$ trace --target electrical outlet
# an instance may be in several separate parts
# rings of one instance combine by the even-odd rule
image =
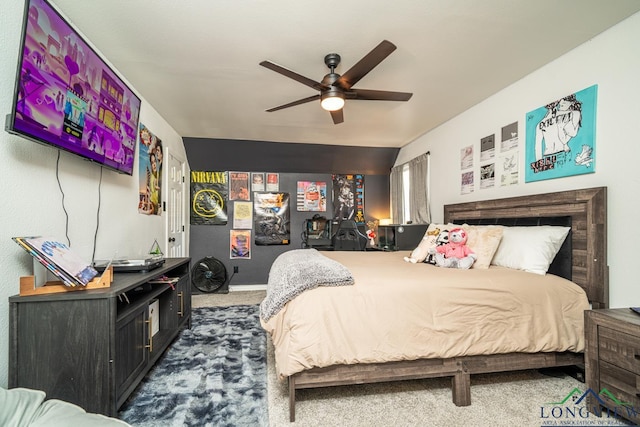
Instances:
[[[233,268],[233,272],[236,273],[240,272],[239,271],[239,266],[234,266]]]

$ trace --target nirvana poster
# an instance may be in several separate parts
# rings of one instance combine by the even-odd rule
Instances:
[[[204,171],[191,171],[191,198],[190,223],[194,225],[223,225],[227,224],[228,177],[226,172]]]
[[[275,192],[255,192],[254,197],[255,245],[288,245],[290,242],[290,200],[289,193]]]
[[[140,124],[139,135],[139,200],[138,209],[139,213],[150,215],[161,215],[161,183],[162,171],[163,149],[161,140],[154,135],[144,124]]]
[[[525,182],[530,182],[595,172],[595,140],[597,84],[581,91],[566,96],[528,113],[526,117],[526,159]]]
[[[360,174],[354,174],[352,175],[332,175],[333,193],[333,199],[334,213],[333,218],[338,220],[349,219],[353,219],[357,224],[365,224],[364,209],[364,176]]]

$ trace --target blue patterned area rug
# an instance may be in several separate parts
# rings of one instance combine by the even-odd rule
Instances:
[[[237,306],[196,308],[192,309],[192,328],[182,332],[121,408],[119,418],[136,427],[150,426],[268,426],[266,335],[259,322],[259,305],[237,305]]]

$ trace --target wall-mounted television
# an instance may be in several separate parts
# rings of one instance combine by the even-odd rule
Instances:
[[[54,8],[46,0],[26,0],[15,89],[11,114],[7,117],[6,130],[34,141],[68,151],[122,173],[132,175],[135,155],[140,107],[140,99]]]

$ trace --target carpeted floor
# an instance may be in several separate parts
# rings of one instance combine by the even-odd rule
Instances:
[[[182,332],[121,409],[118,417],[136,427],[183,426],[268,426],[266,378],[266,336],[260,325],[258,305],[233,305],[224,307],[195,307],[192,312],[192,328]]]
[[[266,337],[264,352],[267,358],[266,384],[261,388],[267,390],[267,401],[261,411],[256,408],[255,413],[260,415],[252,419],[239,419],[231,423],[207,424],[193,418],[181,424],[182,420],[175,420],[169,424],[156,423],[138,424],[133,422],[133,426],[144,425],[155,426],[172,425],[189,426],[222,425],[248,427],[268,425],[273,427],[350,426],[356,427],[417,426],[475,426],[591,426],[632,425],[614,416],[598,418],[582,409],[582,405],[575,405],[572,398],[561,405],[554,404],[569,396],[576,387],[581,392],[587,391],[585,385],[571,377],[555,370],[550,376],[535,370],[472,376],[471,407],[457,407],[452,403],[450,379],[432,379],[302,390],[297,392],[296,407],[296,420],[293,425],[289,421],[288,390],[286,380],[277,379],[273,349],[270,339]],[[193,296],[194,313],[201,307],[252,304],[255,308],[265,296],[265,291],[223,293]],[[263,378],[260,373],[247,373],[250,381]],[[152,400],[147,402],[147,409],[158,404]],[[217,399],[227,398],[224,393],[216,392]]]
[[[237,291],[226,294],[201,294],[192,296],[192,306],[194,307],[230,306],[235,305],[259,305],[266,296],[266,291]]]
[[[585,385],[569,376],[558,373],[558,377],[544,375],[535,370],[472,376],[471,405],[467,407],[457,407],[452,403],[451,379],[445,378],[299,390],[296,394],[296,420],[293,424],[289,422],[287,383],[276,376],[272,343],[268,341],[268,391],[270,427],[319,427],[332,426],[367,427],[428,427],[471,426],[475,427],[578,426],[617,426],[632,425],[612,416],[599,418],[583,410],[577,410],[571,400],[565,405],[554,405],[550,403],[561,401],[577,387],[582,391],[586,390]]]

